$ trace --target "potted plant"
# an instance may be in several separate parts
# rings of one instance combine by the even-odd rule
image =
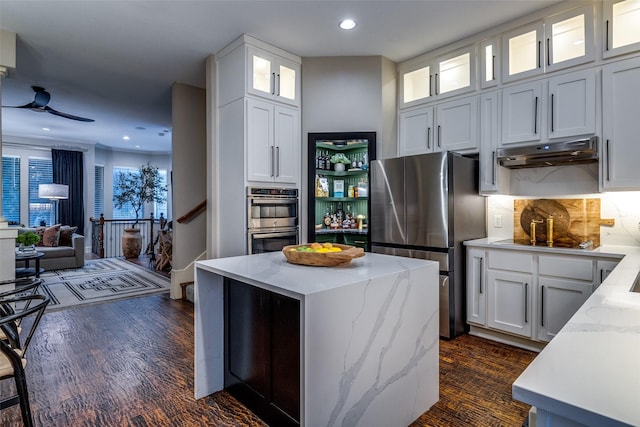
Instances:
[[[158,168],[147,163],[141,166],[138,171],[130,171],[118,174],[114,187],[116,189],[113,199],[116,208],[120,208],[128,204],[132,207],[135,213],[135,221],[132,227],[126,228],[122,240],[123,255],[127,258],[137,258],[141,252],[142,240],[138,227],[136,227],[139,221],[139,215],[145,203],[150,203],[154,202],[161,203],[165,201],[165,195],[167,188],[162,183]]]
[[[19,245],[19,252],[35,251],[35,246],[40,240],[39,235],[33,232],[28,231],[18,235],[16,238],[16,241]]]
[[[330,158],[330,162],[334,164],[334,170],[337,171],[344,171],[345,169],[345,165],[347,165],[351,164],[351,161],[342,153],[339,153],[335,154]]]

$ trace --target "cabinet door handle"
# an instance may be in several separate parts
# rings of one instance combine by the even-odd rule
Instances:
[[[494,185],[496,184],[497,164],[497,153],[494,149],[492,156],[493,159],[492,164],[492,184]]]
[[[537,133],[537,129],[538,111],[538,98],[536,95],[534,105],[534,135],[538,134]]]
[[[275,159],[274,154],[274,147],[272,146],[270,147],[271,165],[270,176],[272,176],[273,177],[275,173],[275,167],[274,163]]]
[[[431,149],[431,127],[428,127],[427,130],[427,148],[430,149]]]
[[[441,147],[441,127],[442,126],[438,125],[437,130],[437,141],[438,147]]]
[[[546,50],[547,66],[550,66],[550,38],[547,38],[546,41]]]
[[[608,138],[606,141],[605,151],[606,157],[606,180],[610,182],[610,144]]]
[[[438,95],[439,93],[439,89],[438,84],[439,86],[438,77],[438,73],[435,73],[435,94]]]
[[[272,73],[271,80],[271,94],[274,95],[275,93],[275,89],[276,81],[275,83],[276,78],[276,74],[274,73]]]
[[[483,294],[483,259],[481,256],[479,259],[479,294]]]
[[[538,41],[538,68],[541,68],[542,64],[541,63],[541,58],[542,42],[540,41]]]
[[[279,146],[277,146],[275,147],[276,151],[275,158],[276,165],[276,169],[275,176],[278,177],[280,176],[280,163]]]
[[[527,323],[528,323],[528,283],[525,283],[524,306],[524,322]]]
[[[554,95],[552,92],[551,97],[551,130],[553,133],[554,129]]]
[[[429,79],[429,96],[432,96],[433,94],[433,75],[430,74]]]
[[[541,286],[541,326],[544,326],[544,286]]]
[[[492,58],[492,80],[496,80],[495,70],[496,60],[496,55],[493,55]]]
[[[279,72],[276,76],[276,87],[274,88],[276,91],[276,96],[280,96],[280,76]]]
[[[609,20],[606,20],[605,23],[605,51],[608,51],[609,49]]]

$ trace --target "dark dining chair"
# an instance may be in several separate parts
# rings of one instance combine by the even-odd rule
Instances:
[[[7,397],[0,399],[0,411],[19,403],[24,427],[34,426],[31,414],[25,370],[26,362],[26,352],[37,327],[49,301],[47,296],[36,294],[19,296],[6,296],[0,299],[0,328],[4,334],[4,339],[0,339],[0,380],[14,378],[17,395]],[[31,322],[22,322],[27,318],[34,318]]]

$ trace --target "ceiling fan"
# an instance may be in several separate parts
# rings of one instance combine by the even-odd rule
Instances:
[[[37,112],[46,112],[65,118],[85,122],[94,122],[94,120],[61,112],[54,109],[48,106],[51,96],[43,87],[35,86],[31,86],[35,93],[34,101],[22,106],[8,106],[5,108],[23,108],[30,109]]]

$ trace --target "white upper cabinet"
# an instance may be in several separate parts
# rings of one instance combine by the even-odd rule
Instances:
[[[480,96],[479,117],[480,115],[479,147],[479,192],[484,195],[497,194],[509,194],[509,169],[499,166],[497,162],[497,150],[499,142],[499,112],[498,101],[499,97],[497,91],[491,91]]]
[[[503,81],[507,82],[573,66],[595,60],[594,5],[589,5],[552,16],[544,21],[538,21],[505,33],[502,38],[502,44],[504,62],[503,67]]]
[[[484,40],[480,45],[480,85],[482,89],[493,87],[497,85],[499,72],[498,66],[499,62],[498,53],[498,39]]]
[[[640,0],[619,0],[617,1],[605,0],[603,4],[604,38],[603,46],[604,50],[603,55],[606,58],[621,54],[629,53],[640,50]]]
[[[293,105],[299,106],[300,102],[299,91],[300,64],[263,50],[252,47],[247,48],[249,70],[247,74],[248,81],[247,85],[249,93]]]
[[[503,81],[507,82],[522,78],[538,75],[544,71],[543,66],[543,22],[537,22],[505,33],[502,38],[503,62]]]
[[[541,138],[541,123],[542,81],[531,82],[509,87],[502,91],[502,130],[501,137],[502,145],[516,143],[532,141],[539,141]]]
[[[552,77],[548,81],[548,113],[547,134],[550,139],[594,134],[596,130],[596,75],[596,70],[588,69]]]
[[[601,180],[602,190],[640,190],[640,169],[637,164],[640,157],[640,145],[638,141],[640,133],[640,96],[640,58],[634,58],[605,65],[602,72],[603,84],[603,127],[601,173]]]
[[[478,148],[478,101],[476,95],[458,100],[440,103],[433,106],[426,106],[401,112],[399,119],[399,155],[403,156],[443,151],[475,152]]]
[[[400,84],[400,108],[408,107],[447,96],[452,96],[475,89],[475,46],[470,46],[442,56],[417,60],[399,66]]]
[[[594,5],[587,6],[556,15],[546,20],[544,24],[545,36],[545,71],[554,71],[595,60]]]

